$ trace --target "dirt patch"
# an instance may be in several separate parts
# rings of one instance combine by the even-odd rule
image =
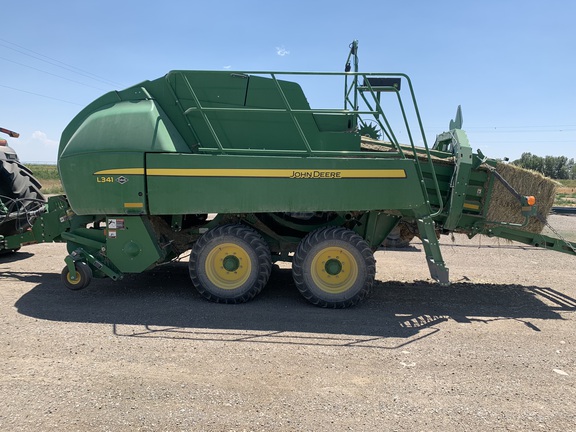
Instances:
[[[66,246],[57,243],[25,247],[17,254],[0,258],[0,312],[1,322],[0,431],[167,430],[246,431],[521,430],[571,431],[576,423],[576,257],[490,239],[456,236],[454,241],[441,237],[443,254],[451,272],[452,285],[444,288],[430,281],[421,245],[417,241],[405,250],[378,250],[377,282],[372,298],[357,307],[344,310],[324,310],[313,307],[300,297],[292,281],[289,266],[275,267],[269,285],[253,302],[233,306],[208,303],[192,289],[185,262],[168,265],[118,281],[95,280],[85,291],[69,292],[58,281]],[[561,232],[576,234],[576,217],[550,216],[550,222]]]

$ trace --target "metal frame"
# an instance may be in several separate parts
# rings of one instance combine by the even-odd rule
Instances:
[[[380,89],[374,89],[366,78],[371,77],[394,77],[403,79],[407,83],[409,91],[409,100],[417,120],[419,134],[425,146],[417,148],[408,119],[406,107],[399,90],[393,86],[385,90],[395,93],[397,101],[410,142],[408,147],[412,150],[421,186],[428,205],[429,215],[433,217],[442,213],[444,204],[436,177],[430,150],[426,138],[412,83],[408,75],[401,73],[357,72],[358,63],[356,53],[357,45],[353,44],[349,57],[354,59],[355,72],[294,72],[272,71],[231,71],[230,75],[255,75],[272,79],[283,101],[284,108],[253,108],[207,107],[203,106],[192,84],[181,71],[172,71],[165,78],[177,104],[185,117],[192,113],[199,113],[215,142],[217,148],[202,147],[201,143],[196,150],[200,153],[246,155],[285,155],[309,157],[339,157],[346,156],[389,159],[394,158],[407,159],[406,155],[393,130],[380,102]],[[234,112],[236,111],[247,112],[289,114],[292,121],[304,145],[305,150],[236,149],[224,147],[208,115],[215,112]],[[390,142],[393,151],[382,152],[313,150],[298,120],[297,114],[313,114],[317,113],[328,114],[345,114],[352,115],[354,129],[362,120],[360,115],[371,115]],[[344,109],[293,109],[279,82],[279,76],[318,76],[343,77],[345,86]],[[184,110],[171,83],[173,78],[175,83],[177,75],[183,80],[190,95],[196,106]],[[431,172],[436,196],[440,204],[438,208],[432,208],[424,182],[421,163],[427,163]],[[368,109],[359,109],[358,103],[360,99],[364,102]],[[186,123],[196,138],[197,135],[189,121]],[[358,86],[359,79],[363,79],[368,85]],[[421,161],[418,155],[425,156],[426,162]]]

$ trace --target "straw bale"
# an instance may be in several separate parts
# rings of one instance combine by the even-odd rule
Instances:
[[[531,217],[527,225],[518,229],[540,234],[545,225],[540,219],[546,220],[554,201],[557,183],[537,172],[524,169],[514,165],[502,163],[497,163],[496,171],[521,195],[533,195],[536,199],[537,212],[541,218]],[[488,175],[488,183],[494,177],[494,185],[486,216],[486,221],[523,224],[525,220],[521,213],[521,206],[519,202],[504,186],[501,182],[492,175]],[[361,142],[361,149],[371,151],[395,151],[394,146],[390,143],[371,139],[363,136]],[[432,156],[434,163],[454,164],[454,158],[440,158]],[[413,158],[414,154],[410,146],[401,145],[406,157]],[[426,159],[427,155],[418,153],[418,159]],[[485,185],[486,191],[489,183]]]
[[[495,170],[521,195],[533,195],[536,199],[537,212],[543,220],[546,220],[554,201],[557,183],[535,171],[527,170],[514,165],[502,163],[498,163]],[[521,214],[521,205],[518,201],[505,187],[498,179],[494,178],[494,185],[486,216],[487,221],[506,222],[521,224],[524,222],[524,218]],[[544,222],[535,217],[531,217],[527,226],[520,228],[523,230],[535,233],[540,233],[544,227]],[[495,177],[490,174],[489,179]]]
[[[388,152],[396,152],[397,148],[390,142],[378,140],[363,136],[361,139],[361,150],[365,151]],[[452,165],[456,162],[454,157],[443,158],[432,155],[429,157],[436,163],[448,165]],[[414,152],[410,145],[400,144],[402,151],[407,158],[414,159]],[[416,147],[418,160],[428,160],[425,148],[421,147]]]

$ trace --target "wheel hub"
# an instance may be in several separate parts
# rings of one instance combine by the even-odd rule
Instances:
[[[343,267],[341,262],[337,259],[332,259],[332,258],[325,262],[325,270],[327,274],[331,276],[335,276],[341,273]]]
[[[353,256],[350,252],[342,248],[331,246],[320,250],[314,257],[311,268],[311,276],[317,286],[325,292],[336,294],[344,292],[352,287],[358,275],[358,265]]]
[[[234,255],[228,255],[223,259],[222,264],[224,269],[228,272],[233,272],[239,269],[240,265],[240,260]]]
[[[221,289],[230,290],[239,288],[247,281],[251,273],[251,261],[247,251],[240,245],[233,243],[223,243],[214,248],[207,256],[205,264],[206,275],[214,285]]]

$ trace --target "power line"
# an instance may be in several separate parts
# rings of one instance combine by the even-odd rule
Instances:
[[[507,131],[478,131],[469,129],[465,129],[467,132],[477,134],[501,134],[510,133],[514,134],[529,133],[539,133],[537,134],[546,133],[557,133],[572,132],[576,131],[576,129],[571,129],[549,130],[529,130]]]
[[[534,132],[538,133],[555,132],[567,132],[576,131],[576,125],[556,125],[554,126],[547,126],[507,127],[469,127],[465,129],[468,131],[472,131],[476,133],[513,133]]]
[[[499,132],[497,133],[506,132],[518,133],[521,132],[557,132],[572,131],[576,130],[576,125],[547,125],[537,126],[531,125],[533,126],[477,126],[463,127],[467,131],[473,131],[476,133]],[[426,127],[426,129],[432,129],[432,127]],[[503,130],[505,129],[517,129],[515,130]],[[550,129],[558,129],[556,130],[548,130]]]
[[[17,62],[13,60],[2,57],[0,57],[0,59],[16,64],[22,66],[35,70],[42,72],[49,75],[55,76],[62,79],[95,89],[106,91],[107,89],[90,85],[56,74],[50,72],[34,67],[21,63]]]
[[[12,50],[52,65],[91,79],[110,85],[119,86],[123,86],[125,85],[104,78],[92,73],[68,64],[40,53],[34,51],[4,39],[0,38],[0,42],[5,42],[0,44],[0,45]],[[20,48],[20,50],[7,45],[5,44],[9,44]],[[23,50],[28,51],[28,52],[21,51]]]
[[[521,129],[528,128],[544,128],[567,127],[576,127],[576,124],[557,124],[553,125],[523,125],[505,126],[499,125],[501,126],[472,126],[475,128],[483,128],[492,129],[507,128],[514,129],[523,128]]]
[[[504,140],[494,141],[495,140],[485,141],[481,141],[486,144],[490,144],[511,143],[547,143],[551,144],[556,143],[572,143],[576,144],[576,139],[572,140],[516,140],[512,141],[508,140]]]
[[[45,95],[29,91],[16,88],[0,84],[0,87],[2,87],[21,92],[41,97],[59,101],[79,106],[84,106],[83,104],[79,104],[71,101],[61,99],[50,96]]]

